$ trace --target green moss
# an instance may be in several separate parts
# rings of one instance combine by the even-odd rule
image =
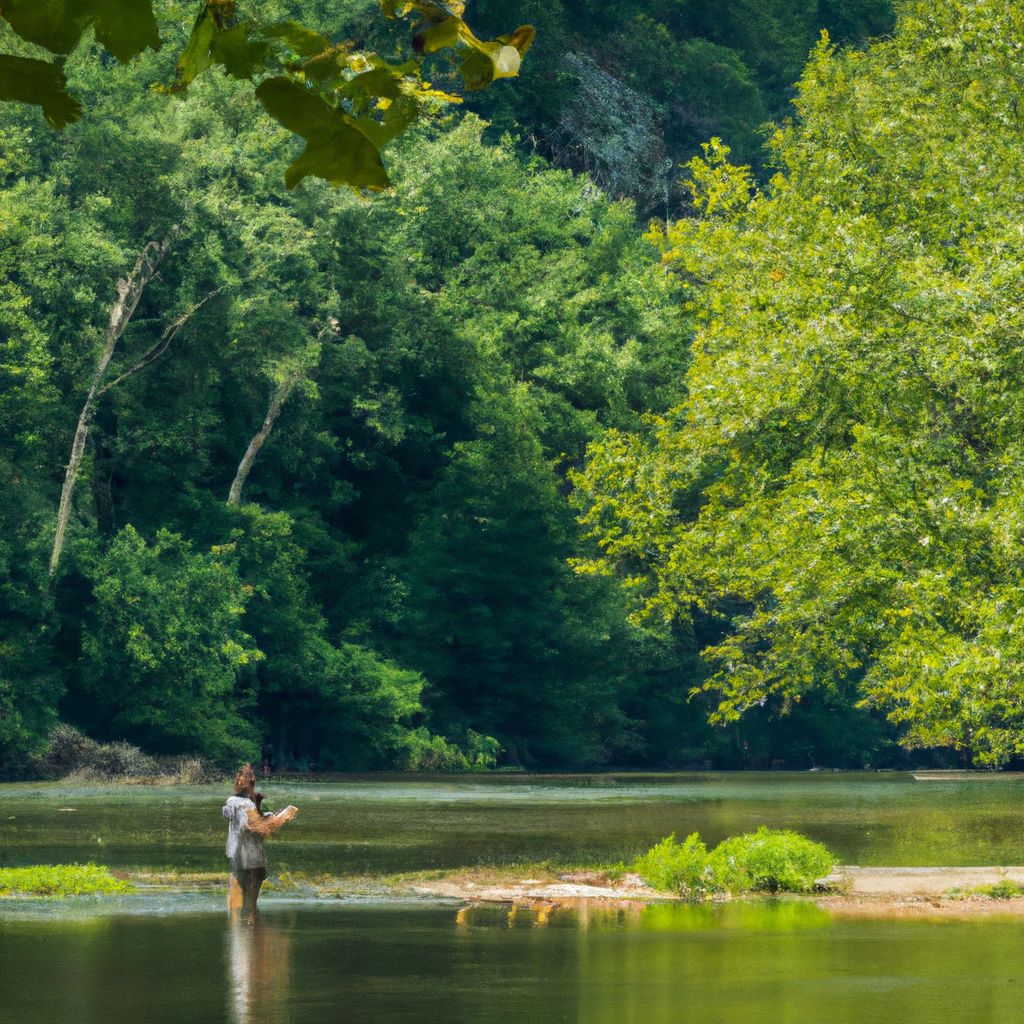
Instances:
[[[62,898],[70,896],[102,894],[118,894],[132,891],[132,886],[127,882],[114,876],[108,868],[90,863],[83,865],[43,865],[20,868],[0,868],[0,895],[36,895]]]

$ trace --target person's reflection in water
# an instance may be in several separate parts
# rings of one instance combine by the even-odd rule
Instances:
[[[270,923],[264,917],[249,925],[235,917],[229,919],[227,956],[228,964],[229,1009],[228,1018],[231,1024],[276,1024],[287,1019],[287,1007],[290,991],[290,923],[281,919],[284,915],[273,914]]]

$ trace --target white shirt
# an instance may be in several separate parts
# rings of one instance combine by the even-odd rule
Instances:
[[[257,808],[251,799],[241,796],[233,796],[227,800],[222,810],[223,815],[230,820],[226,846],[226,853],[234,870],[243,870],[268,867],[263,847],[263,837],[249,830],[248,825],[248,812]],[[271,816],[265,813],[264,817]]]

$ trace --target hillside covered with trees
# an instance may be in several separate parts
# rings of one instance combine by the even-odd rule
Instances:
[[[998,764],[1018,756],[1017,537],[1016,209],[1021,188],[1017,68],[1023,18],[994,3],[904,4],[897,29],[888,3],[702,2],[500,4],[479,0],[465,14],[484,38],[524,21],[538,28],[519,75],[436,107],[387,150],[388,189],[368,195],[309,176],[291,190],[283,178],[299,144],[248,84],[213,67],[179,96],[166,93],[191,24],[180,4],[156,5],[165,46],[120,65],[88,40],[63,68],[84,115],[57,133],[31,104],[0,103],[0,737],[0,770],[21,773],[59,720],[101,741],[126,739],[156,754],[194,752],[221,763],[267,751],[277,765],[302,769],[656,766],[883,766],[973,755]],[[274,3],[276,14],[389,53],[407,44],[371,3]],[[457,89],[451,66],[436,55],[424,67],[438,89]],[[3,50],[30,52],[5,29]]]

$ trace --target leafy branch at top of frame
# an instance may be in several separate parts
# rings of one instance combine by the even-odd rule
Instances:
[[[258,82],[254,93],[270,116],[306,142],[304,150],[286,171],[285,182],[290,189],[310,175],[356,189],[381,190],[390,184],[380,150],[439,102],[458,102],[458,96],[433,88],[422,76],[421,65],[424,55],[451,50],[465,89],[484,89],[497,79],[515,76],[535,35],[528,25],[492,40],[477,39],[463,18],[465,4],[459,0],[380,0],[384,17],[415,19],[413,58],[396,65],[349,42],[337,42],[295,21],[264,22],[241,11],[237,0],[204,0],[177,65],[176,81],[167,92],[182,92],[205,70],[215,65],[234,78]],[[51,52],[53,62],[0,53],[0,99],[38,104],[49,124],[58,130],[82,117],[82,106],[68,90],[62,63],[91,25],[97,41],[122,63],[161,43],[151,0],[0,0],[0,15],[18,36]]]

